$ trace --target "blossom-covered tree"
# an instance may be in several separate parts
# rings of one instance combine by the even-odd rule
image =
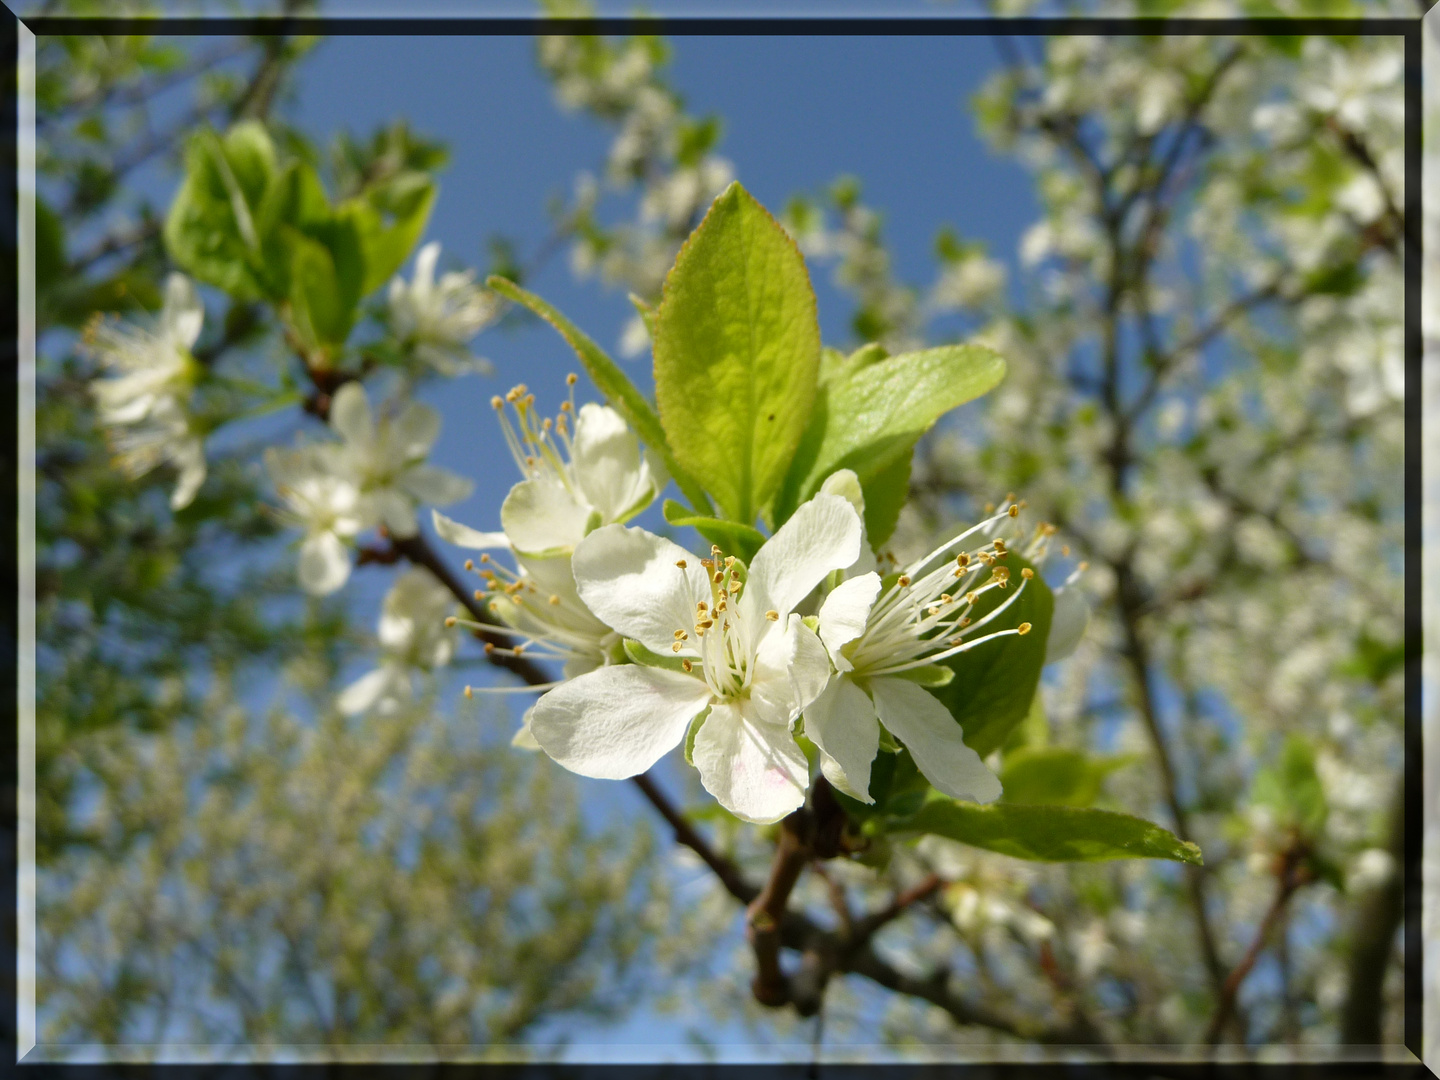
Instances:
[[[130,672],[118,658],[99,665],[136,720],[88,733],[66,673],[104,651],[100,611],[77,642],[58,630],[85,598],[65,545],[110,543],[113,524],[59,467],[48,472],[41,560],[56,651],[41,666],[42,778],[97,784],[102,815],[86,823],[77,793],[47,803],[43,988],[60,1038],[126,1039],[184,992],[168,958],[200,955],[200,998],[231,999],[246,1038],[495,1041],[523,1033],[549,1010],[612,1008],[636,991],[637,956],[683,970],[744,907],[745,966],[704,992],[752,1017],[831,1015],[875,1037],[865,995],[884,992],[883,1038],[1049,1042],[1378,1041],[1393,1035],[1398,905],[1399,597],[1400,273],[1404,239],[1397,45],[1387,40],[1069,37],[1001,45],[1007,62],[975,104],[983,131],[1034,167],[1045,216],[1019,241],[1025,292],[979,246],[943,229],[929,291],[894,281],[878,216],[853,180],[771,216],[717,155],[719,121],[692,119],[665,78],[666,43],[654,37],[545,36],[536,53],[561,102],[615,127],[605,178],[634,208],[633,221],[601,226],[594,180],[555,219],[576,271],[628,289],[635,313],[620,348],[653,357],[653,401],[580,328],[509,273],[438,272],[441,248],[424,238],[441,151],[396,126],[366,145],[341,140],[330,168],[268,108],[295,44],[267,43],[253,77],[186,132],[174,201],[133,240],[77,254],[66,235],[85,214],[81,165],[56,154],[42,232],[42,310],[52,325],[90,326],[84,342],[53,336],[42,394],[42,457],[70,445],[118,505],[150,492],[190,609],[132,582],[149,537],[136,537],[106,572],[127,617],[178,638],[214,607],[239,639]],[[550,324],[586,372],[551,416],[523,383],[493,401],[520,475],[488,520],[462,523],[437,511],[469,494],[470,480],[428,464],[440,417],[411,396],[420,382],[504,370],[503,339],[474,357],[470,341],[509,310]],[[645,826],[585,834],[569,774],[631,782],[707,875],[715,902],[669,913]],[[56,124],[181,61],[141,50],[115,69],[106,42],[48,53],[42,122]],[[465,696],[535,692],[511,746],[461,737],[475,719],[438,710],[436,672],[467,661],[505,669]],[[394,567],[367,673],[337,678],[355,640],[335,599],[360,566]],[[304,426],[294,443],[215,452],[207,439],[229,423],[283,409]],[[856,302],[852,342],[822,344],[810,275],[828,264]],[[244,673],[279,656],[306,706],[258,715],[237,690]],[[227,536],[255,542],[263,595],[203,574],[206,553]],[[80,979],[66,958],[102,949],[106,924],[161,944]],[[703,809],[684,809],[650,770],[669,754],[691,766]],[[299,587],[304,618],[266,623],[257,600]],[[283,974],[237,964],[237,949],[280,948]],[[699,537],[687,544],[630,523],[655,502],[667,529]],[[237,775],[200,797],[165,776]],[[158,836],[120,890],[136,832]],[[273,1003],[302,989],[313,999],[303,1022]],[[1250,975],[1273,956],[1279,991],[1255,991]],[[218,943],[202,928],[212,903],[235,935]],[[963,317],[956,341],[931,329],[940,314]],[[59,80],[70,69],[96,72],[98,90]],[[398,970],[404,1003],[373,989]],[[543,898],[530,922],[517,881]],[[378,868],[423,854],[391,881]],[[435,910],[480,911],[438,927]],[[1297,918],[1341,929],[1292,933]],[[103,466],[104,431],[123,479]],[[305,856],[307,828],[329,839]]]

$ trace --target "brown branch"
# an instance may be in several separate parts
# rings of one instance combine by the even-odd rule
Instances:
[[[1218,1004],[1206,1034],[1206,1042],[1211,1046],[1219,1044],[1222,1031],[1234,1008],[1240,987],[1263,951],[1267,940],[1296,890],[1313,879],[1307,864],[1308,848],[1297,840],[1278,856],[1276,871],[1277,884],[1275,896],[1260,925],[1253,940],[1241,960],[1225,979]]]

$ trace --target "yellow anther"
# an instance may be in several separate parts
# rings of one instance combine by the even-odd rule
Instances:
[[[678,653],[682,647],[682,643],[677,641],[672,646],[672,652]]]
[[[480,563],[487,563],[491,561],[489,554],[482,554],[480,558]]]
[[[716,583],[721,583],[724,579],[724,572],[718,570],[714,572],[712,580]]]
[[[567,387],[573,387],[578,381],[578,375],[574,373],[568,373],[565,380]]]
[[[521,655],[525,648],[525,643],[520,643],[515,645],[511,651],[517,657]]]
[[[496,645],[492,642],[485,642],[483,649],[486,655],[493,654],[496,650]]]
[[[1003,552],[1007,549],[1003,538],[996,537],[993,542],[993,546],[996,552]]]
[[[976,601],[978,597],[978,591],[972,591],[967,594],[966,599],[968,603],[973,605]]]
[[[457,622],[456,616],[450,616],[445,619],[445,626],[448,628],[454,627]]]
[[[688,659],[682,659],[682,667],[685,672],[689,673],[693,671],[693,663]]]
[[[548,603],[553,606],[558,606],[561,602],[561,598],[555,594],[551,594],[548,599]]]
[[[687,561],[683,559],[676,561],[675,565],[682,570],[687,568]]]
[[[1020,508],[1018,505],[1011,505],[1007,512],[1009,517],[1013,518],[1017,518]]]
[[[702,631],[711,628],[714,624],[714,620],[709,618],[698,621],[696,625],[697,631]]]
[[[997,566],[992,570],[992,575],[995,580],[1003,583],[1009,580],[1010,572],[1008,568],[1003,566]]]
[[[1006,494],[1004,501],[1008,503],[1015,501],[1015,493],[1012,491]]]
[[[542,429],[546,431],[550,430],[552,426],[552,421],[548,417],[543,420],[542,425]]]
[[[996,507],[993,502],[987,502],[984,507],[984,511],[987,515],[994,513]]]
[[[971,620],[968,616],[961,618],[958,624],[960,628],[964,628],[970,624]]]
[[[1026,622],[1022,622],[1017,628],[1017,632],[1020,636],[1024,636],[1030,632],[1032,623]]]
[[[957,566],[963,567],[968,566],[970,562],[970,556],[968,553],[962,552],[956,556]]]
[[[940,609],[938,605],[932,605],[926,609],[927,615],[932,616],[937,615]]]
[[[766,619],[773,622],[778,621],[779,617],[778,611],[774,609],[771,609],[766,611],[765,615]]]
[[[1078,564],[1077,569],[1078,571],[1082,572],[1088,569],[1089,565],[1088,561],[1083,561]]]
[[[722,553],[722,549],[718,545],[712,544],[711,551],[711,556],[718,556]]]
[[[724,562],[727,567],[732,567],[736,561],[736,558],[732,556],[725,557]]]
[[[1034,573],[1033,569],[1028,567],[1022,568],[1021,577],[1027,580],[1034,578]]]
[[[1067,544],[1062,546],[1061,550],[1062,556],[1068,557],[1071,552],[1070,546]]]
[[[469,685],[464,686],[464,696],[468,699],[473,699],[473,688]]]
[[[485,594],[483,590],[477,589],[472,594],[474,599],[478,601],[484,599]]]
[[[678,640],[685,640],[688,636],[687,632],[682,629],[676,629],[673,634],[674,638]]]
[[[568,413],[573,407],[571,403],[567,401],[568,402],[563,402],[560,406],[560,410],[564,413]]]
[[[949,639],[949,644],[952,646],[956,646],[964,642],[964,638],[961,636],[956,636]]]
[[[911,583],[911,578],[907,575],[902,574],[898,579],[898,585],[901,587],[908,587]]]
[[[727,610],[727,601],[723,597],[723,591],[722,593],[722,597],[718,602],[714,610],[718,613]]]
[[[505,402],[498,394],[492,397],[491,402],[492,407],[498,410],[503,410]]]
[[[952,602],[953,598],[951,594],[945,593],[940,596],[941,602],[947,604]]]
[[[464,564],[464,568],[468,571],[474,571],[474,564],[473,560],[467,559]]]

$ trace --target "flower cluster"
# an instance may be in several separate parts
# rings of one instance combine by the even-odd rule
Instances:
[[[321,596],[342,587],[350,573],[349,545],[362,530],[381,526],[398,540],[417,535],[416,507],[420,502],[443,506],[468,497],[473,487],[469,480],[425,462],[440,429],[439,413],[422,403],[409,401],[377,419],[362,384],[350,381],[337,389],[330,404],[329,425],[341,440],[289,449],[270,448],[265,455],[266,466],[286,507],[283,516],[306,532],[300,549],[299,579],[306,591]]]
[[[435,514],[436,530],[458,546],[511,549],[518,569],[506,570],[485,553],[479,560],[491,610],[517,638],[505,653],[564,661],[564,674],[527,713],[517,744],[538,747],[567,769],[591,777],[620,779],[643,773],[682,742],[709,793],[746,821],[773,822],[802,804],[811,778],[802,735],[818,749],[822,773],[839,789],[868,803],[870,767],[882,745],[908,748],[926,779],[949,796],[983,802],[999,797],[1000,783],[968,745],[949,711],[921,685],[939,662],[998,637],[1028,634],[1031,625],[993,629],[1002,615],[1023,593],[1034,572],[1028,565],[1012,578],[1002,530],[1019,512],[1013,503],[900,571],[881,576],[865,535],[861,487],[853,471],[840,470],[745,562],[715,545],[702,557],[648,531],[623,524],[658,495],[664,476],[613,409],[590,404],[581,409],[571,436],[572,400],[553,418],[537,419],[532,396],[522,385],[497,402],[509,445],[524,476],[501,506],[502,532],[482,533]],[[1073,590],[1063,590],[1049,644],[1054,659],[1073,646],[1086,621],[1084,603]],[[1042,526],[1021,555],[1041,559],[1051,529]],[[980,598],[993,590],[1010,592],[1004,602],[979,612]]]
[[[200,335],[205,311],[191,279],[174,272],[166,280],[163,307],[152,328],[97,319],[86,328],[85,341],[89,350],[112,375],[92,381],[90,385],[118,467],[134,479],[169,461],[180,473],[170,501],[173,509],[180,510],[192,502],[207,473],[202,434],[188,406],[201,369],[190,351]]]
[[[359,678],[342,692],[337,703],[342,714],[353,715],[373,708],[383,714],[392,714],[414,695],[413,670],[432,671],[449,663],[454,654],[456,639],[453,621],[446,618],[456,605],[449,591],[426,570],[414,568],[399,576],[385,597],[376,634],[382,651],[380,666]]]

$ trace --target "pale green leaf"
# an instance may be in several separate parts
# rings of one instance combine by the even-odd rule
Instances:
[[[725,516],[749,525],[779,487],[805,428],[815,394],[820,348],[815,296],[799,249],[769,213],[738,184],[732,183],[717,199],[681,251],[666,280],[656,320],[654,346],[656,392],[661,420],[677,460],[712,493]]]
[[[851,468],[864,485],[909,457],[917,440],[945,413],[993,389],[1005,375],[1005,361],[993,351],[980,345],[949,345],[877,360],[875,350],[859,350],[843,363],[831,365],[831,378],[820,388],[810,420],[776,502],[774,520],[777,527],[837,469]]]
[[[896,824],[892,831],[934,834],[997,853],[1028,860],[1086,862],[1133,858],[1159,858],[1199,865],[1203,862],[1199,846],[1181,840],[1160,826],[1129,815],[1088,808],[1024,805],[1000,802],[988,806],[934,798],[912,816]]]

